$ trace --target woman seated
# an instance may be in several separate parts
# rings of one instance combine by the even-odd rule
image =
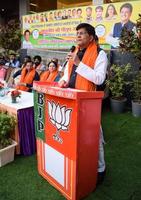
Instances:
[[[16,84],[16,89],[17,89],[30,92],[32,91],[33,81],[39,81],[40,78],[38,74],[35,69],[34,67],[33,69],[33,65],[32,61],[28,61],[23,69],[20,70],[16,72],[13,76],[13,81],[14,83],[14,78],[15,78],[20,75],[21,75],[20,82]]]
[[[40,75],[40,81],[51,82],[58,82],[60,79],[60,73],[58,71],[58,67],[56,62],[54,61],[50,61],[48,64],[48,70],[44,72]]]

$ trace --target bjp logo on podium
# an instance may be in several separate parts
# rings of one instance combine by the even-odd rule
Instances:
[[[53,101],[51,102],[48,101],[48,108],[49,118],[52,124],[57,128],[57,132],[53,135],[53,139],[62,144],[63,143],[63,139],[60,136],[60,130],[67,131],[68,131],[68,128],[70,124],[70,120],[72,109],[67,109],[66,106],[60,106],[58,102],[58,104],[55,104]]]

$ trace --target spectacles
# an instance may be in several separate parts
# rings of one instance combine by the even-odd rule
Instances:
[[[76,36],[80,36],[79,35],[81,36],[89,33],[85,32],[78,32],[77,31]]]

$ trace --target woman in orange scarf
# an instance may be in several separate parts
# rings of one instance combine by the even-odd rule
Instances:
[[[39,80],[39,76],[35,69],[34,70],[32,61],[28,61],[23,69],[20,70],[16,72],[13,76],[13,80],[19,75],[21,75],[20,82],[16,85],[16,89],[17,89],[30,92],[32,91],[33,82],[34,80],[37,81]]]
[[[40,76],[40,81],[51,82],[58,82],[60,78],[60,76],[58,72],[58,67],[56,62],[54,61],[50,61],[48,64],[48,71],[43,72]]]

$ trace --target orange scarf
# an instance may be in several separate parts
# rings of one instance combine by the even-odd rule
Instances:
[[[50,72],[49,71],[45,71],[41,73],[40,76],[40,81],[46,81],[48,77]]]
[[[45,71],[45,72],[41,74],[40,79],[40,81],[51,82],[53,82],[58,74],[58,71],[56,70],[50,73],[49,71]]]
[[[33,82],[34,76],[35,78],[35,73],[36,73],[35,69],[32,68],[29,73],[28,71],[27,73],[27,69],[25,68],[23,68],[21,74],[20,84],[21,83],[32,84]],[[24,86],[17,86],[16,89],[23,90],[23,91],[27,91],[30,89],[28,87]]]
[[[82,61],[85,64],[91,68],[93,68],[98,54],[97,51],[97,45],[93,42],[91,43],[90,43],[84,54]],[[89,91],[94,91],[96,88],[94,84],[90,81],[89,81],[80,75],[78,73],[77,76],[75,86],[76,89],[84,90]],[[69,77],[70,77],[74,63],[72,60],[69,60],[68,66],[69,68]],[[78,46],[75,51],[75,53],[77,53],[79,49]]]

